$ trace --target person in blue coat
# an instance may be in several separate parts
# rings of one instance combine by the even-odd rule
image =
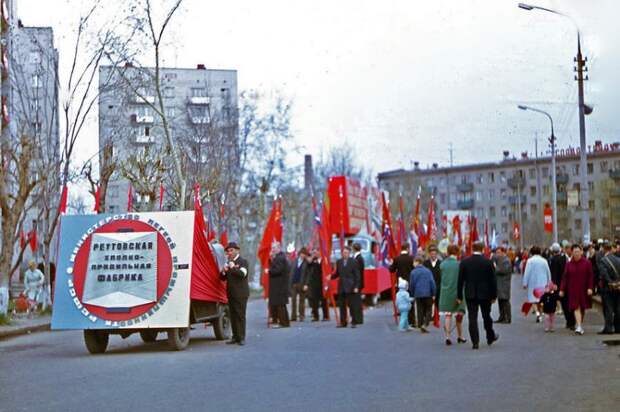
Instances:
[[[434,301],[436,294],[436,285],[431,271],[423,265],[424,261],[421,257],[414,258],[414,268],[410,275],[410,284],[409,288],[410,294],[415,300],[419,324],[421,333],[428,333],[428,326],[432,317],[432,310]]]
[[[412,304],[413,298],[409,296],[408,287],[408,282],[400,277],[398,281],[398,286],[399,290],[396,296],[396,305],[400,315],[399,322],[399,330],[404,332],[414,329],[409,326],[408,317],[409,312],[412,310]]]

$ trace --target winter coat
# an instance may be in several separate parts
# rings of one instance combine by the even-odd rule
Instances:
[[[440,266],[441,274],[441,279],[439,305],[439,312],[454,313],[458,312],[465,313],[465,305],[462,301],[460,305],[456,303],[457,297],[458,276],[459,268],[459,263],[455,256],[451,256],[442,261]]]
[[[290,265],[286,256],[282,251],[273,257],[269,269],[269,304],[273,306],[279,306],[288,304],[289,293]]]
[[[551,282],[551,273],[547,261],[541,255],[535,255],[528,258],[523,279],[523,286],[527,288],[528,295],[527,300],[530,303],[538,303],[539,299],[534,294],[535,289],[544,288]]]
[[[436,295],[436,287],[432,272],[421,264],[412,270],[410,277],[409,286],[410,294],[415,298],[432,297]]]
[[[512,266],[510,259],[506,256],[498,257],[500,256],[496,256],[492,259],[496,269],[495,272],[497,280],[497,294],[498,299],[506,300],[510,300],[511,294]]]
[[[323,295],[323,284],[321,264],[317,260],[307,264],[306,269],[308,277],[308,289],[310,299],[319,300]]]
[[[588,296],[587,291],[589,289],[593,290],[594,284],[594,276],[591,263],[587,258],[583,257],[578,262],[573,259],[567,262],[560,289],[567,298],[569,311],[573,311],[577,309],[586,309],[591,308],[591,296]]]
[[[398,293],[396,295],[396,305],[398,309],[399,313],[405,312],[409,312],[412,308],[412,304],[411,303],[412,299],[409,294],[409,292],[405,289],[400,289]]]

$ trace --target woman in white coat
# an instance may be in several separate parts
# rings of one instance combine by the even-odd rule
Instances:
[[[541,256],[541,249],[537,246],[533,246],[530,250],[530,256],[527,261],[523,278],[523,285],[524,289],[527,289],[528,294],[527,298],[529,303],[534,304],[536,308],[536,323],[540,322],[541,318],[541,312],[542,308],[539,302],[543,291],[551,281],[551,272],[547,260]]]
[[[36,267],[36,262],[33,260],[31,260],[28,265],[29,269],[25,271],[24,280],[24,284],[25,288],[24,293],[28,299],[37,303],[40,303],[41,296],[43,291],[44,280],[45,280],[43,273]]]

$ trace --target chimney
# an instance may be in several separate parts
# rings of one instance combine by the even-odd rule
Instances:
[[[524,159],[528,159],[528,153],[526,150],[525,152],[521,152],[521,158]]]
[[[312,156],[310,155],[305,155],[304,158],[304,188],[309,191],[312,186],[314,176],[313,175],[313,171]]]
[[[127,61],[125,63],[125,68],[129,68],[133,67],[133,64],[131,62]]]
[[[419,168],[420,164],[419,161],[414,161],[414,170],[420,170],[420,166]]]
[[[197,64],[197,65],[196,69],[199,70],[206,70],[206,66],[203,64]]]
[[[438,163],[433,163],[432,166],[433,169],[437,169],[438,167]]]
[[[503,160],[508,160],[510,153],[510,152],[506,150],[504,151],[503,152]]]

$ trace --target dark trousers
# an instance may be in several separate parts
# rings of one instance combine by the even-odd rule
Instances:
[[[418,326],[423,327],[425,328],[429,326],[432,316],[433,301],[432,297],[424,297],[420,298],[415,298],[416,310],[417,308]]]
[[[610,332],[620,333],[620,292],[603,291],[601,295],[603,307],[603,313],[605,321],[605,325],[604,330]]]
[[[282,325],[280,326],[286,327],[290,326],[288,311],[286,305],[272,305],[271,308],[272,323]]]
[[[232,339],[239,341],[245,340],[246,332],[246,312],[247,302],[248,298],[235,298],[229,297],[228,307],[232,331]]]
[[[567,296],[565,296],[560,300],[562,309],[566,322],[566,327],[569,328],[574,328],[576,323],[574,312],[569,310],[568,304],[568,300]]]
[[[473,344],[479,344],[478,314],[479,309],[482,314],[484,326],[486,333],[487,342],[493,341],[495,334],[493,327],[493,322],[491,316],[491,300],[470,299],[466,300],[467,307],[470,338]]]
[[[511,322],[511,308],[510,301],[507,299],[498,299],[499,319],[497,320],[501,322],[503,321],[507,322]]]
[[[311,307],[312,313],[312,317],[315,321],[319,319],[319,307],[322,307],[323,319],[329,319],[329,310],[328,305],[326,300],[323,296],[317,297],[319,298],[314,297],[309,299]]]
[[[303,321],[305,317],[305,296],[306,294],[301,283],[297,283],[292,285],[292,301],[291,320],[296,321],[298,316],[301,321]]]
[[[350,299],[350,306],[351,304],[350,310],[352,319],[352,323],[357,324],[363,324],[363,308],[362,301],[360,293],[353,293]]]
[[[412,307],[408,314],[408,321],[410,326],[412,327],[416,327],[416,322],[415,309],[416,307],[415,302],[416,301],[412,302]]]
[[[354,293],[340,293],[338,296],[338,304],[340,312],[340,321],[341,325],[346,326],[348,322],[347,306],[349,308],[349,312],[351,315],[351,320],[355,325],[355,321],[353,317],[355,301]]]

